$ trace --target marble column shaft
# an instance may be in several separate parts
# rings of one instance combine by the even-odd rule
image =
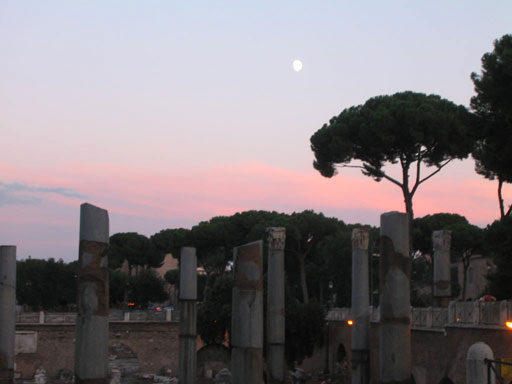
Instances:
[[[451,231],[445,230],[433,231],[432,238],[434,251],[433,260],[434,265],[433,280],[433,295],[437,302],[437,304],[443,307],[447,307],[451,296],[450,254],[451,242]]]
[[[103,384],[108,382],[108,358],[109,324],[108,318],[109,310],[109,281],[107,252],[109,243],[109,220],[108,211],[84,202],[80,208],[80,224],[79,247],[77,316],[75,334],[75,383]]]
[[[368,229],[362,228],[357,228],[352,231],[352,316],[354,322],[352,326],[352,384],[368,384],[369,380],[369,273],[369,261],[368,256],[369,234]]]
[[[13,383],[14,377],[15,321],[16,291],[16,246],[0,246],[0,383],[4,384]]]
[[[285,286],[284,255],[286,235],[286,228],[282,227],[272,227],[267,229],[268,235],[267,288],[267,362],[269,367],[269,371],[274,381],[281,382],[285,381],[285,358],[284,354],[285,342]]]
[[[263,292],[262,269],[262,241],[257,241],[234,248],[234,283],[232,299],[232,322],[231,341],[232,347],[231,362],[232,384],[261,384],[263,380],[263,358],[262,354],[263,344]]]
[[[389,212],[381,215],[380,240],[380,313],[381,321],[379,329],[379,361],[380,383],[410,383],[411,373],[411,346],[410,323],[410,288],[411,262],[409,242],[409,217],[406,213],[394,212]]]
[[[196,309],[197,295],[197,264],[196,249],[192,247],[182,247],[180,261],[180,314],[179,355],[179,379],[181,384],[192,384],[196,382],[197,372],[196,339],[197,339],[197,313]]]

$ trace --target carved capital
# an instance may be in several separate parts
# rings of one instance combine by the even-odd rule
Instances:
[[[364,228],[355,228],[352,232],[352,247],[355,249],[359,249],[368,250],[369,242],[369,233],[368,229]]]
[[[432,235],[432,239],[434,251],[449,250],[450,250],[451,244],[451,240],[452,232],[449,230],[440,230],[438,231],[433,231]]]
[[[269,248],[275,250],[284,250],[285,246],[286,236],[286,228],[282,227],[270,227],[268,228],[267,228]]]

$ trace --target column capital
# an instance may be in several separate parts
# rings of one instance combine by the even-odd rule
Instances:
[[[267,240],[270,248],[276,250],[284,250],[285,246],[286,236],[286,228],[282,227],[268,227],[267,230],[268,235]]]

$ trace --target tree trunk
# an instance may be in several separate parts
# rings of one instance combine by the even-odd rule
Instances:
[[[500,211],[500,217],[502,220],[505,216],[504,206],[504,202],[502,194],[503,181],[502,179],[498,177],[498,195]]]
[[[297,258],[299,262],[300,270],[300,278],[303,297],[303,303],[307,304],[309,301],[307,285],[305,267],[305,255],[301,254],[302,255],[297,255]]]

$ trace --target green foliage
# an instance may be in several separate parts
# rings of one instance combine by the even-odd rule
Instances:
[[[385,96],[378,96],[370,99],[363,105],[356,106],[343,110],[339,116],[334,117],[311,137],[311,147],[315,156],[314,166],[324,177],[331,177],[336,174],[337,168],[347,166],[353,161],[361,161],[351,167],[361,168],[362,173],[378,181],[384,178],[401,188],[406,204],[406,210],[413,218],[412,199],[419,185],[441,170],[450,160],[465,158],[472,149],[473,139],[469,132],[474,120],[464,106],[457,105],[436,95],[428,95],[408,91]],[[395,164],[399,162],[402,169],[402,180],[395,179],[383,171],[385,164]],[[421,163],[433,168],[435,170],[425,177],[421,175]],[[409,173],[414,162],[416,171],[413,185],[409,186]]]
[[[124,302],[124,296],[128,278],[126,274],[118,270],[109,270],[109,286],[110,304],[115,305],[120,304]]]
[[[231,326],[231,308],[233,281],[232,275],[228,273],[212,274],[208,277],[204,294],[204,301],[198,305],[197,331],[201,338],[205,344],[222,344],[225,340],[226,334],[230,332]]]
[[[312,356],[315,346],[322,347],[324,342],[325,334],[325,313],[320,303],[315,301],[305,304],[292,299],[287,301],[286,304],[285,353],[286,359],[289,366],[293,367],[296,363],[301,364],[305,358]]]
[[[17,261],[16,292],[17,300],[18,304],[24,304],[30,306],[33,310],[44,309],[66,309],[67,305],[76,303],[77,287],[77,267],[76,262],[66,264],[62,260],[56,261],[52,258],[48,260],[35,259],[27,258],[29,259]]]
[[[508,216],[499,221],[496,221],[487,227],[486,232],[486,242],[496,265],[496,272],[490,276],[490,293],[500,299],[512,299],[512,217]]]
[[[168,299],[168,295],[165,291],[164,286],[164,281],[157,276],[152,270],[146,270],[136,276],[131,278],[128,287],[128,297],[130,301],[135,303],[138,307],[146,307],[149,302],[159,303]]]
[[[345,227],[344,223],[335,218],[327,218],[321,213],[317,213],[311,210],[307,210],[299,213],[294,213],[285,221],[286,229],[285,267],[291,280],[297,281],[301,288],[301,300],[306,303],[309,301],[309,293],[307,281],[307,264],[309,263],[309,271],[311,272],[316,269],[311,263],[317,250],[317,247],[320,242],[330,236],[334,236],[337,232]],[[316,256],[321,259],[321,255]],[[324,259],[326,258],[324,253]]]
[[[494,51],[487,53],[482,57],[482,74],[471,73],[477,95],[471,98],[471,107],[482,120],[480,128],[481,136],[472,155],[476,162],[476,172],[491,180],[497,179],[499,184],[498,195],[501,217],[512,215],[512,204],[506,211],[503,203],[502,190],[503,183],[512,183],[512,153],[510,149],[512,145],[512,35],[505,35],[494,42]]]
[[[127,233],[116,233],[110,237],[110,245],[108,250],[109,266],[112,269],[116,269],[120,268],[125,260],[127,261],[130,268],[136,265],[140,266],[148,264],[149,239],[146,236],[133,232]]]
[[[190,230],[182,228],[177,229],[165,229],[151,236],[150,240],[152,251],[155,255],[159,255],[163,261],[166,254],[171,253],[173,257],[179,260],[181,253],[180,248],[191,244],[191,234]]]
[[[179,269],[171,269],[173,270],[169,270],[165,273],[164,278],[167,283],[174,286],[178,286],[179,284],[179,273],[180,275]]]

